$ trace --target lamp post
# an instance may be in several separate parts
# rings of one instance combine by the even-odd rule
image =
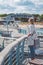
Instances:
[[[8,25],[10,19],[8,15],[6,18],[7,24],[7,32],[9,30]]]

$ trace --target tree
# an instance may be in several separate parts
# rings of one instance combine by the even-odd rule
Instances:
[[[40,16],[40,20],[43,21],[43,14],[41,15]]]
[[[0,17],[4,17],[8,15],[6,14],[0,14]]]

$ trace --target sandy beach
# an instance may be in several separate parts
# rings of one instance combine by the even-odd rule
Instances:
[[[36,28],[43,28],[43,22],[34,22]],[[29,22],[21,22],[19,26],[25,28],[23,27],[27,27],[29,24]]]
[[[41,25],[37,24],[37,26],[35,23],[35,27],[38,28],[43,28],[43,25]],[[20,25],[22,24],[18,25],[23,28],[27,27],[29,25]]]

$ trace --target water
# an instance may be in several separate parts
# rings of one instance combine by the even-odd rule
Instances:
[[[27,31],[24,29],[19,29],[18,32],[20,33],[27,34]]]
[[[43,28],[37,28],[36,31],[38,35],[43,35]],[[18,32],[20,33],[27,34],[27,29],[25,28],[26,29],[23,28],[21,29],[19,29]],[[0,29],[0,37],[2,35],[2,31]],[[5,33],[4,31],[3,33]]]
[[[38,35],[43,35],[43,28],[37,28],[36,31]],[[27,34],[27,29],[19,29],[19,33]]]
[[[37,34],[42,36],[43,34],[43,28],[37,28],[36,30]]]

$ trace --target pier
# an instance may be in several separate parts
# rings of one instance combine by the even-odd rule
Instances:
[[[28,47],[28,43],[27,40],[28,40],[28,36],[27,36],[27,33],[25,29],[21,28],[18,30],[18,32],[17,32],[17,30],[11,27],[12,28],[8,27],[9,28],[9,31],[6,31],[7,29],[6,29],[6,26],[2,26],[0,30],[2,31],[0,33],[2,33],[3,32],[5,34],[7,32],[7,33],[11,33],[14,32],[15,34],[13,34],[14,37],[10,36],[9,37],[6,37],[6,36],[0,36],[0,39],[2,39],[4,41],[2,42],[2,49],[0,53],[0,65],[31,65],[29,64],[29,57],[31,56],[29,54],[30,53],[29,47]],[[41,34],[38,34],[38,37],[40,41],[40,43],[38,42],[38,45],[36,45],[37,47],[36,50],[38,49],[38,53],[36,53],[36,58],[38,58],[39,59],[40,57],[43,58],[42,56],[43,56],[43,36]],[[41,53],[39,53],[39,51],[42,51],[42,54]],[[15,33],[16,31],[17,33]],[[1,44],[1,41],[0,44]],[[18,33],[18,32],[20,32]]]
[[[27,40],[27,35],[25,35],[21,37],[20,38],[15,40],[16,41],[10,42],[11,43],[7,46],[6,47],[6,48],[1,51],[0,54],[0,65],[29,65],[29,49],[26,47],[28,45]],[[42,42],[43,42],[41,38],[40,40]],[[40,35],[39,38],[41,37]],[[10,37],[9,39],[11,39]],[[13,37],[12,39],[14,39]],[[27,50],[25,49],[27,48]],[[8,39],[8,38],[7,37],[7,39]]]

